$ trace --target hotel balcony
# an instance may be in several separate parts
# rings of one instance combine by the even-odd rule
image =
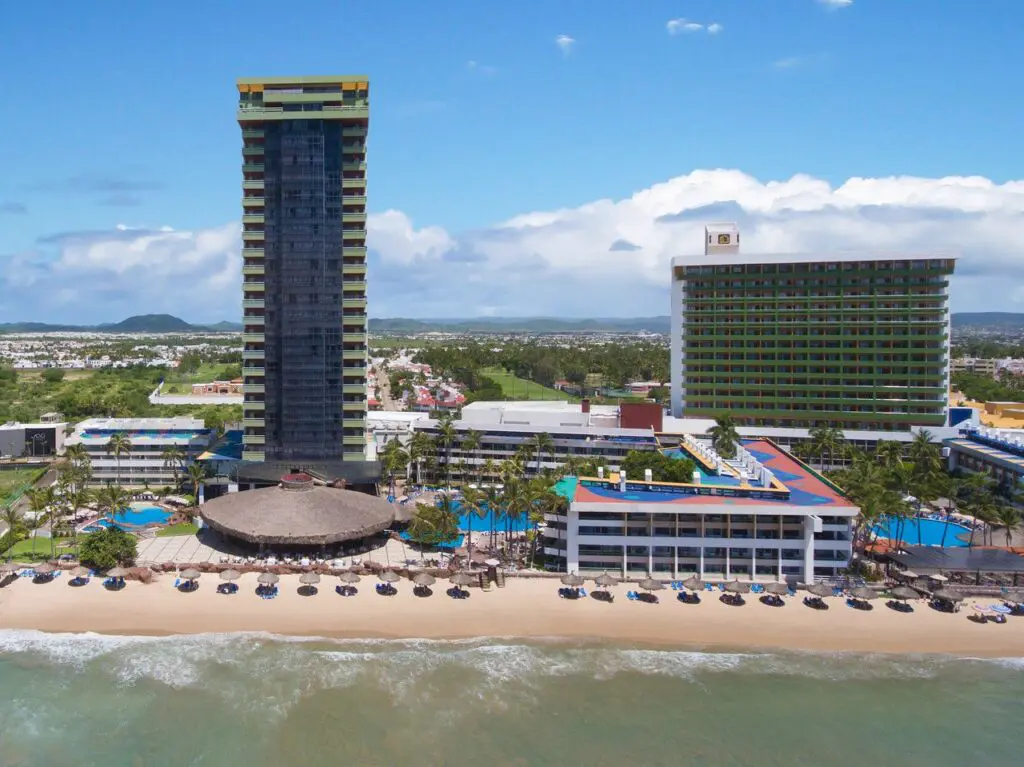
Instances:
[[[242,338],[243,344],[249,344],[256,343],[261,344],[265,342],[265,335],[261,332],[259,333],[243,333]]]
[[[243,366],[242,370],[243,376],[262,377],[265,375],[265,368],[261,366]]]
[[[264,384],[243,384],[243,390],[244,394],[261,394],[265,393],[265,388]]]
[[[265,325],[265,316],[243,316],[243,323],[247,332],[257,333],[262,332],[261,330]],[[253,330],[249,332],[249,328],[253,328]]]
[[[258,258],[263,258],[265,254],[265,251],[263,247],[244,247],[242,251],[243,258],[247,259]]]
[[[243,180],[243,189],[248,190],[264,190],[265,186],[265,181],[261,179],[257,180]]]
[[[261,309],[265,309],[265,303],[263,298],[256,299],[254,298],[245,298],[242,303],[244,308]]]
[[[356,212],[342,212],[342,221],[348,223],[365,223],[367,215],[366,212],[354,213]]]
[[[264,224],[264,213],[255,213],[245,212],[242,220],[243,224]]]
[[[242,360],[264,360],[266,353],[264,349],[252,350],[243,349],[242,354]]]
[[[265,207],[265,198],[261,196],[244,196],[242,199],[243,206],[247,208],[261,207]]]
[[[244,173],[263,173],[265,169],[264,163],[244,163],[242,169]]]
[[[242,236],[244,242],[258,242],[262,243],[265,239],[265,232],[261,230],[262,231],[243,231]]]
[[[361,332],[359,333],[342,333],[342,343],[364,343],[366,340],[366,332]]]
[[[342,178],[342,188],[350,188],[364,190],[366,186],[366,178]],[[360,191],[359,194],[364,195],[365,191]]]
[[[262,281],[247,280],[243,282],[243,289],[247,294],[252,293],[265,293],[265,283]]]
[[[265,149],[263,145],[255,145],[251,146],[244,146],[242,152],[244,158],[258,158],[261,162],[265,152]]]
[[[361,384],[344,384],[342,387],[343,394],[365,394],[367,387],[365,383]]]
[[[243,446],[252,445],[265,445],[265,436],[263,435],[243,434]]]
[[[252,428],[261,428],[265,426],[265,422],[263,418],[243,418],[243,427]]]
[[[264,275],[265,271],[265,266],[261,264],[259,265],[244,265],[242,271],[244,275]]]
[[[265,130],[262,128],[242,128],[242,134],[243,138],[265,138]]]
[[[343,438],[343,445],[350,446],[354,446],[358,445],[362,446],[366,446],[366,437],[361,435],[345,435]]]

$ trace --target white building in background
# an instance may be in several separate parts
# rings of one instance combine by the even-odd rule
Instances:
[[[90,419],[77,424],[73,434],[66,439],[65,446],[84,445],[89,456],[92,470],[91,485],[100,486],[115,482],[125,486],[141,486],[162,487],[171,485],[174,478],[174,468],[166,463],[165,452],[172,447],[178,447],[184,455],[186,465],[207,449],[214,440],[215,432],[205,427],[204,420],[187,417],[168,418],[102,418]],[[130,441],[130,449],[118,459],[109,447],[115,434],[122,434]],[[183,473],[184,467],[178,467],[179,478]]]
[[[0,459],[4,460],[42,458],[51,458],[63,452],[67,423],[59,422],[21,423],[10,422],[0,425]]]

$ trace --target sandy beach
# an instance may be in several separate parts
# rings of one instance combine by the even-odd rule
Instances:
[[[772,609],[748,594],[745,607],[725,606],[716,594],[706,594],[700,605],[680,604],[672,591],[662,591],[659,605],[627,601],[624,586],[616,588],[613,605],[591,599],[567,600],[557,597],[558,582],[545,579],[510,579],[505,589],[473,590],[469,600],[452,600],[443,592],[447,584],[437,584],[433,597],[414,597],[411,582],[399,582],[397,596],[383,597],[375,593],[373,579],[365,578],[356,596],[344,598],[334,592],[335,580],[325,578],[315,596],[299,595],[298,576],[282,576],[279,596],[269,601],[255,595],[256,575],[247,573],[239,582],[239,594],[217,594],[218,579],[206,575],[195,593],[179,593],[174,587],[174,578],[166,576],[149,585],[130,581],[119,593],[105,590],[98,578],[83,587],[69,587],[66,576],[42,585],[21,577],[0,588],[0,629],[34,629],[51,632],[90,632],[132,635],[215,633],[260,631],[286,635],[349,638],[405,638],[456,639],[478,637],[565,638],[580,640],[606,640],[703,649],[771,649],[895,653],[940,653],[983,657],[1024,656],[1024,619],[1010,617],[1005,625],[977,624],[968,620],[970,602],[957,614],[940,614],[918,601],[913,614],[897,614],[878,599],[870,612],[850,609],[839,599],[829,599],[830,610],[818,611],[804,607],[799,597],[787,599],[786,607]]]

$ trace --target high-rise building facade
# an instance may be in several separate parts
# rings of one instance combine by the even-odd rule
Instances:
[[[243,458],[249,462],[331,463],[365,459],[367,392],[366,207],[366,144],[369,114],[369,84],[367,76],[240,78],[237,118],[242,130],[243,212],[243,323],[244,425]]]
[[[783,255],[741,255],[738,228],[730,223],[706,227],[705,254],[672,259],[671,401],[674,416],[714,418],[729,413],[739,425],[796,427],[831,426],[842,429],[902,431],[914,426],[937,427],[946,424],[949,380],[949,281],[956,260],[949,255],[854,252]]]

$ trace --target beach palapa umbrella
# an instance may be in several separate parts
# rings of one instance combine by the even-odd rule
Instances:
[[[660,581],[649,577],[640,581],[638,585],[643,589],[649,591],[655,591],[664,589],[665,585]]]
[[[940,589],[932,592],[932,597],[943,601],[954,602],[959,602],[965,600],[962,594],[945,589]]]
[[[386,570],[381,572],[378,576],[379,580],[385,583],[393,583],[398,582],[401,578],[397,573],[391,570]]]
[[[220,572],[220,579],[226,581],[233,581],[239,579],[242,573],[237,570],[233,569],[228,569]]]
[[[128,574],[128,569],[118,566],[107,571],[107,577],[116,578],[125,578]]]
[[[342,583],[349,584],[354,584],[360,582],[361,579],[359,575],[350,571],[346,571],[339,574],[338,576]]]
[[[262,585],[273,585],[279,582],[280,578],[277,574],[269,572],[262,572],[257,579],[258,583]]]
[[[299,579],[300,583],[304,585],[314,585],[320,583],[320,574],[315,572],[308,572],[302,574]]]
[[[199,579],[201,575],[201,572],[194,568],[188,568],[178,574],[183,580],[193,581]]]
[[[928,578],[930,580],[939,583],[945,583],[949,580],[947,577],[940,574],[929,575]]]
[[[816,583],[807,587],[807,592],[816,597],[821,598],[827,597],[832,595],[833,591],[832,587],[825,583]]]
[[[873,589],[866,587],[857,587],[849,591],[850,596],[861,601],[868,601],[873,600],[879,597],[878,592]]]
[[[683,587],[692,591],[699,591],[705,589],[705,583],[696,575],[690,577],[683,581]]]
[[[917,573],[910,570],[905,570],[903,571],[896,571],[894,574],[899,577],[909,580],[913,580],[920,577]]]
[[[91,577],[91,571],[88,567],[80,566],[71,571],[71,577],[75,579],[86,578]]]
[[[1020,604],[1024,603],[1024,590],[1012,590],[1007,592],[1004,596],[1005,601],[1016,604]]]
[[[594,579],[595,583],[598,587],[606,588],[618,585],[619,581],[618,579],[606,572]]]
[[[577,588],[583,585],[585,581],[583,577],[575,573],[567,573],[561,577],[561,583],[566,586]]]
[[[751,583],[736,581],[732,581],[725,584],[725,591],[734,594],[744,594],[749,592],[751,588]]]
[[[38,575],[46,575],[54,573],[58,568],[50,563],[46,562],[41,564],[34,567],[34,572]]]
[[[449,578],[450,583],[457,586],[468,586],[476,581],[469,573],[459,572]]]
[[[890,591],[890,595],[897,600],[903,600],[916,599],[920,598],[920,593],[908,586],[899,586],[894,588]]]
[[[778,596],[789,594],[789,586],[783,583],[774,582],[765,585],[765,591],[770,594]]]
[[[416,586],[425,587],[430,587],[436,583],[436,578],[432,575],[428,573],[418,573],[412,580]]]
[[[19,563],[11,562],[7,562],[0,565],[0,573],[7,574],[15,572],[25,568],[25,565]]]

